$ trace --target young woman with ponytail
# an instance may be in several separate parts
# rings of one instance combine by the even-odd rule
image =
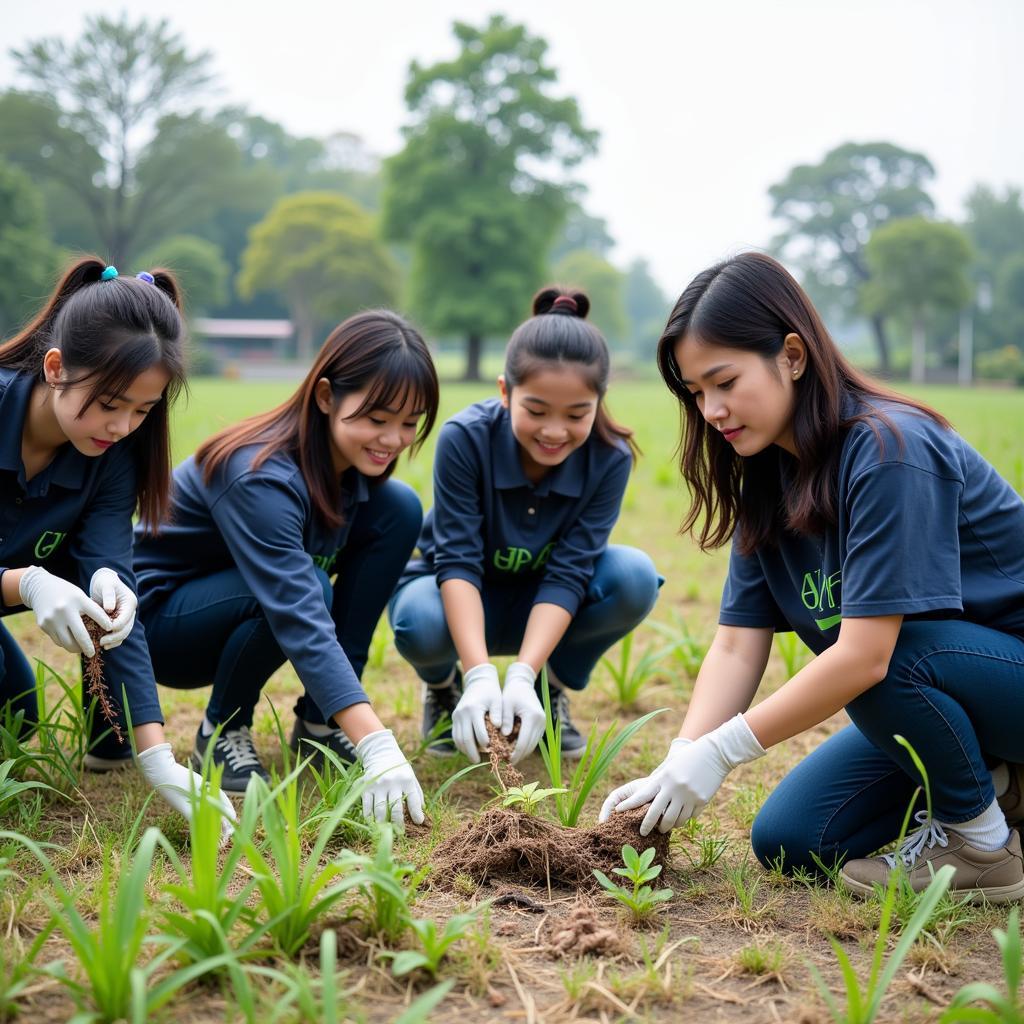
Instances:
[[[83,619],[89,618],[102,629],[103,675],[119,731],[126,723],[121,693],[126,694],[139,765],[148,782],[177,809],[187,815],[189,787],[200,780],[188,769],[176,763],[165,735],[144,629],[135,620],[137,602],[132,564],[132,517],[137,509],[144,530],[155,533],[168,511],[170,475],[168,409],[185,381],[179,293],[172,275],[156,270],[125,278],[96,258],[87,256],[68,268],[45,307],[19,334],[0,347],[0,616],[31,608],[41,629],[61,648],[89,658],[96,652]],[[25,731],[36,721],[35,674],[10,633],[0,624],[0,702],[21,718]],[[131,750],[104,738],[86,756],[86,768],[100,771],[130,763]],[[229,800],[222,798],[225,815],[233,816]]]
[[[397,647],[424,682],[424,735],[436,736],[430,752],[445,755],[457,748],[475,762],[488,744],[485,716],[507,736],[519,718],[520,732],[511,760],[517,763],[534,749],[543,732],[545,719],[538,688],[540,670],[547,665],[554,715],[562,724],[562,751],[568,756],[581,757],[586,742],[570,721],[567,690],[582,691],[602,654],[643,620],[655,603],[660,582],[649,556],[636,549],[608,544],[637,451],[630,430],[613,422],[605,405],[610,356],[603,336],[585,319],[590,305],[585,294],[549,288],[535,296],[532,317],[517,328],[508,343],[504,373],[498,378],[499,397],[476,403],[449,419],[440,432],[434,463],[434,504],[418,541],[420,557],[412,562],[388,609]],[[501,686],[491,655],[516,654]]]
[[[360,760],[369,779],[363,802],[366,815],[403,821],[403,801],[413,822],[423,822],[423,798],[415,775],[392,734],[377,717],[360,682],[374,628],[412,550],[422,522],[422,508],[413,489],[391,478],[401,451],[421,445],[435,421],[439,386],[429,351],[419,333],[397,314],[381,309],[353,315],[330,334],[301,386],[285,404],[215,434],[175,470],[171,524],[155,538],[138,531],[134,563],[140,586],[140,615],[145,623],[158,680],[174,688],[212,687],[211,697],[196,736],[194,762],[202,759],[216,725],[222,728],[211,755],[223,768],[222,787],[241,793],[253,775],[267,777],[249,732],[263,684],[288,659],[306,690],[296,704],[290,745],[303,756],[320,756],[313,743],[324,745],[348,762]]]

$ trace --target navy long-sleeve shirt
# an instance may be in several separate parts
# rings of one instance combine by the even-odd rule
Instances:
[[[69,443],[61,446],[51,464],[27,481],[21,455],[23,427],[36,378],[29,374],[0,367],[0,577],[6,569],[38,565],[89,592],[91,577],[101,566],[113,570],[132,591],[138,588],[132,565],[132,521],[136,503],[136,452],[131,435],[100,456],[85,456]],[[104,679],[119,707],[124,689],[133,725],[163,721],[143,625],[137,619],[131,632],[121,645],[103,653]],[[23,606],[0,605],[0,616],[23,610]]]
[[[285,452],[276,453],[254,471],[252,461],[262,445],[248,445],[237,450],[206,485],[193,456],[175,468],[171,523],[155,538],[136,533],[135,564],[140,590],[140,616],[154,615],[167,595],[188,580],[236,566],[261,606],[276,640],[316,704],[328,718],[344,708],[368,699],[341,645],[315,569],[317,565],[330,575],[337,555],[345,543],[359,504],[369,499],[367,479],[353,469],[342,476],[342,526],[333,529],[323,526],[316,514],[296,458]]]
[[[418,545],[420,557],[410,562],[402,581],[435,573],[439,585],[448,579],[463,579],[480,588],[488,584],[536,585],[534,603],[554,603],[574,615],[583,600],[597,558],[605,549],[618,515],[632,466],[632,454],[625,442],[610,446],[592,433],[588,440],[534,485],[525,476],[509,413],[496,398],[473,404],[447,421],[440,431],[434,461],[434,507],[425,519]]]

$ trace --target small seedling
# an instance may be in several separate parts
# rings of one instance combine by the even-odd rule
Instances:
[[[550,693],[546,671],[542,670],[541,681],[543,704],[546,716],[545,735],[540,744],[539,750],[553,788],[563,791],[555,794],[559,821],[569,828],[577,825],[587,798],[611,767],[622,748],[648,721],[667,710],[663,708],[648,713],[620,730],[619,723],[615,722],[599,735],[597,721],[591,728],[586,747],[572,774],[567,786],[563,786],[561,747],[561,720],[555,727],[552,715]]]
[[[640,923],[650,918],[659,909],[659,905],[671,899],[675,893],[669,888],[655,890],[649,883],[660,875],[663,866],[653,864],[656,851],[652,847],[640,854],[630,845],[625,845],[621,851],[625,868],[614,868],[612,872],[632,882],[632,889],[625,888],[609,879],[604,873],[596,869],[592,872],[602,887],[611,897],[630,910],[636,922]]]
[[[419,940],[421,949],[396,952],[386,952],[381,955],[392,959],[392,973],[399,977],[420,969],[434,977],[442,960],[451,946],[466,936],[471,924],[476,920],[477,911],[452,916],[439,933],[437,923],[429,919],[414,919],[409,921],[409,927]]]
[[[675,662],[682,667],[688,677],[695,679],[707,653],[709,643],[695,635],[682,615],[677,611],[673,614],[674,622],[670,624],[648,620],[647,624],[660,633],[670,641],[669,653]]]
[[[787,679],[791,678],[810,661],[813,655],[795,632],[775,633],[775,646],[783,662]]]
[[[641,692],[648,686],[650,681],[657,673],[659,664],[672,650],[671,646],[655,649],[649,647],[641,654],[635,665],[631,664],[635,631],[629,634],[620,642],[618,663],[607,657],[601,658],[601,663],[607,670],[613,682],[617,701],[624,711],[634,707]]]
[[[728,848],[729,840],[725,837],[706,834],[706,826],[696,819],[692,818],[679,831],[684,842],[679,846],[693,868],[697,870],[705,870],[710,868],[721,858]]]
[[[508,807],[521,807],[525,813],[532,814],[542,801],[552,796],[569,792],[564,788],[552,788],[538,789],[539,783],[534,781],[519,787],[510,787],[505,794],[501,806]]]

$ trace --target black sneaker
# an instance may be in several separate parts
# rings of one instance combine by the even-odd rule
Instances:
[[[214,765],[224,765],[220,786],[223,791],[231,793],[244,793],[251,778],[256,775],[269,783],[270,777],[258,758],[249,729],[245,726],[221,732],[213,748],[212,761]],[[204,736],[201,725],[197,732],[194,750],[190,759],[192,768],[199,773],[202,769],[202,764],[211,736]]]
[[[550,691],[552,722],[556,729],[561,721],[561,752],[564,757],[575,759],[582,758],[587,745],[586,737],[582,736],[573,723],[570,716],[570,702],[565,690],[559,687],[549,686]],[[538,678],[537,693],[543,705],[543,697]]]
[[[325,736],[317,736],[308,729],[304,720],[296,716],[289,742],[289,746],[300,760],[310,757],[310,765],[322,773],[324,758],[322,751],[311,744],[320,744],[333,752],[347,764],[353,764],[358,760],[355,748],[343,731],[337,728]]]
[[[423,738],[434,737],[427,747],[427,753],[437,756],[451,756],[457,752],[452,738],[452,729],[451,718],[463,692],[461,671],[457,667],[450,681],[436,686],[423,684],[423,715],[421,731]]]

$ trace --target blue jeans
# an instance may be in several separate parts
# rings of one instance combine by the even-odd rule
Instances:
[[[646,553],[627,546],[610,545],[596,560],[594,572],[581,605],[547,663],[558,680],[568,688],[582,691],[601,656],[642,621],[654,606],[662,580]],[[388,609],[397,649],[427,684],[443,681],[452,671],[458,657],[447,626],[441,595],[435,576],[422,576],[404,585],[392,599]],[[515,654],[520,648],[537,587],[537,581],[529,585],[485,585],[481,593],[485,618],[485,641],[489,654]]]
[[[30,725],[37,721],[38,715],[35,687],[35,673],[26,657],[10,632],[0,622],[0,708],[10,704],[10,713],[15,714],[20,710],[25,712],[23,731],[27,733]]]
[[[834,735],[792,770],[769,797],[753,823],[751,843],[761,864],[814,869],[813,852],[828,866],[839,860],[863,857],[895,839],[920,778],[907,752],[893,737],[899,733],[914,747],[928,773],[935,819],[951,825],[977,817],[995,798],[989,766],[1001,761],[1024,762],[1024,638],[961,620],[905,622],[884,679],[846,706],[853,725]]]
[[[265,682],[286,660],[260,604],[235,567],[186,582],[146,618],[145,624],[156,677],[160,683],[179,690],[213,686],[206,714],[213,724],[230,722],[232,728],[250,725]],[[374,629],[414,547],[422,522],[422,508],[414,491],[398,481],[388,481],[371,489],[371,498],[359,508],[346,543],[336,560],[336,583],[316,567],[339,642],[359,678],[364,670]],[[308,722],[323,723],[325,717],[307,691],[298,699],[294,712]]]

